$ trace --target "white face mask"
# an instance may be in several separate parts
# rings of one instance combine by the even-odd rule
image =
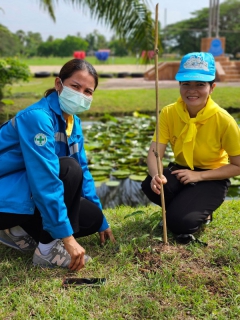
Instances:
[[[61,110],[70,115],[81,113],[90,109],[91,104],[92,100],[92,97],[89,97],[83,94],[63,85],[61,79],[60,79],[63,89],[60,95],[59,96],[59,102]]]

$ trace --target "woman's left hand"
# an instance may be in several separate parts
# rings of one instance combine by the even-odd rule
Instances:
[[[194,183],[202,180],[201,177],[201,172],[199,171],[193,171],[186,169],[180,169],[178,170],[173,171],[170,173],[174,174],[179,181],[184,184]]]
[[[106,229],[106,230],[99,232],[100,240],[100,245],[103,246],[105,242],[105,241],[109,239],[111,242],[115,243],[116,241],[114,237],[111,229],[109,228]]]

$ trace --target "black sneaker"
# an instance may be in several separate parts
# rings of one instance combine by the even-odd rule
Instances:
[[[187,244],[191,242],[196,240],[196,238],[191,234],[181,234],[176,236],[176,241],[182,244]]]
[[[204,242],[203,242],[197,238],[196,238],[191,234],[179,234],[181,235],[177,235],[176,238],[175,238],[178,243],[183,244],[188,244],[192,242],[198,243],[204,246],[207,246],[208,244]]]

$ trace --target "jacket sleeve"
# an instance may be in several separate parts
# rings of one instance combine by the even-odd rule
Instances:
[[[44,230],[50,233],[53,238],[63,238],[72,235],[73,231],[67,215],[67,209],[64,202],[64,190],[62,181],[59,178],[59,161],[58,157],[55,153],[55,145],[53,121],[51,115],[41,108],[37,109],[29,110],[16,117],[16,128],[18,132],[20,144],[26,168],[27,175],[33,199],[42,216]]]

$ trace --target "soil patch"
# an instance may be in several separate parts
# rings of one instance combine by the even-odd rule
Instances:
[[[142,251],[137,248],[134,253],[135,262],[139,265],[139,271],[143,276],[148,277],[149,273],[160,273],[164,278],[166,275],[166,271],[172,275],[171,279],[172,283],[176,282],[180,285],[185,287],[192,288],[200,283],[205,286],[209,293],[224,296],[225,294],[222,284],[224,277],[222,273],[222,264],[216,265],[211,264],[207,257],[195,258],[191,251],[185,246],[180,245],[176,246],[170,244],[166,245],[161,243],[162,244],[154,245],[152,253],[146,250]]]

